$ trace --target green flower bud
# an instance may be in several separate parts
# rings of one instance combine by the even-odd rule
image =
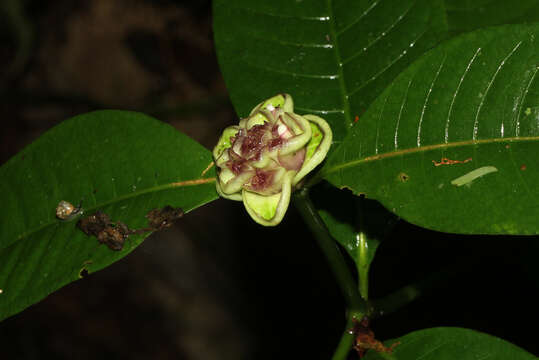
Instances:
[[[238,126],[231,126],[225,129],[213,151],[213,156],[218,172],[217,191],[222,197],[243,202],[247,211],[257,223],[267,226],[274,226],[280,223],[289,205],[291,193],[305,176],[324,160],[332,141],[332,132],[325,119],[312,115],[298,115],[293,112],[293,100],[289,94],[279,94],[258,104],[247,118],[241,119]]]

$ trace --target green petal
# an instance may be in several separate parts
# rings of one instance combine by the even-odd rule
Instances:
[[[239,126],[230,126],[225,129],[222,134],[217,144],[214,148],[213,150],[213,154],[214,160],[218,159],[224,151],[225,150],[231,147],[231,144],[230,139],[234,136],[236,135],[239,130]]]
[[[243,201],[246,209],[255,222],[265,226],[274,226],[279,224],[283,218],[289,205],[291,193],[291,179],[295,172],[290,172],[285,175],[285,179],[283,181],[281,192],[273,195],[268,196],[260,195],[243,189]]]
[[[293,112],[293,101],[292,97],[288,94],[279,94],[262,102],[257,105],[253,109],[250,114],[251,115],[261,110],[264,110],[270,103],[274,107],[279,107],[286,112]]]
[[[219,177],[220,186],[222,192],[230,196],[236,193],[240,193],[244,184],[254,175],[254,171],[245,171],[239,174],[234,177],[230,178],[224,183]]]
[[[222,191],[219,180],[216,183],[216,187],[217,193],[222,197],[230,200],[239,201],[243,201],[241,192],[231,194],[227,194]]]
[[[311,139],[307,146],[305,159],[304,162],[308,162],[311,157],[312,159],[312,157],[322,141],[324,136],[323,132],[317,124],[313,122],[310,122],[311,130],[312,134]]]
[[[332,133],[331,129],[325,120],[315,115],[304,115],[303,117],[309,121],[312,129],[312,136],[307,148],[307,152],[305,160],[302,167],[293,180],[293,185],[295,185],[325,159],[332,142]]]
[[[285,113],[283,118],[291,128],[293,123],[300,127],[303,132],[300,134],[292,137],[287,140],[285,144],[280,150],[280,154],[284,155],[292,153],[304,147],[310,140],[312,135],[311,131],[311,127],[308,121],[304,117],[297,114],[289,113]]]
[[[245,126],[247,130],[251,129],[253,126],[258,125],[263,125],[266,121],[270,121],[269,120],[263,113],[258,112],[247,119],[246,126]]]

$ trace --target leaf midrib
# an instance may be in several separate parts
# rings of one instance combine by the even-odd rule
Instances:
[[[516,142],[537,141],[539,140],[539,136],[530,136],[528,137],[515,137],[497,138],[474,140],[469,140],[450,143],[434,144],[418,147],[403,149],[396,151],[390,152],[369,156],[340,164],[322,171],[320,175],[323,177],[334,172],[363,163],[410,154],[424,152],[432,150],[458,147],[461,146],[465,146],[508,142]]]
[[[195,186],[215,182],[216,178],[212,177],[213,178],[202,178],[169,183],[151,187],[120,196],[85,209],[83,210],[86,212],[92,212],[97,209],[128,199],[137,197],[148,193],[161,191],[184,186]],[[53,218],[53,220],[42,225],[34,229],[24,233],[18,236],[16,241],[19,241],[32,235],[35,233],[55,224],[60,220]],[[12,243],[0,250],[4,249],[12,245]]]

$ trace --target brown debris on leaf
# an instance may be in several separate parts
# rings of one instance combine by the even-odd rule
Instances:
[[[369,320],[366,316],[360,321],[356,321],[353,329],[351,330],[356,337],[354,343],[353,348],[357,351],[359,358],[363,358],[367,350],[371,349],[377,352],[383,353],[387,353],[391,354],[395,347],[401,343],[399,342],[393,343],[391,346],[387,347],[380,341],[375,338],[374,332],[370,329],[369,324]]]
[[[149,226],[152,230],[158,231],[171,226],[173,222],[182,217],[185,214],[181,208],[174,208],[168,205],[160,209],[154,209],[148,212],[146,216],[148,220]]]
[[[151,231],[158,231],[170,227],[174,221],[182,217],[184,213],[181,208],[175,208],[168,205],[160,209],[154,209],[148,212],[146,216],[148,220],[149,226],[145,228],[130,230],[127,225],[121,222],[112,222],[108,215],[100,211],[79,220],[77,225],[87,236],[95,236],[101,244],[105,244],[112,250],[118,251],[123,249],[125,242],[129,235],[134,234],[140,234]]]
[[[96,237],[101,244],[105,244],[112,250],[118,251],[122,249],[126,239],[131,232],[126,225],[120,222],[112,222],[109,216],[101,211],[97,211],[97,212],[87,217],[81,219],[76,225],[87,235]]]

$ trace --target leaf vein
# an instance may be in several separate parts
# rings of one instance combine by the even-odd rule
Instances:
[[[534,72],[530,80],[527,85],[519,105],[519,109],[516,121],[516,126],[515,135],[519,137],[520,129],[520,118],[524,102],[528,94],[530,86],[531,86],[539,69],[539,67],[536,67]]]
[[[349,62],[358,56],[362,53],[363,53],[393,30],[393,29],[407,14],[414,5],[414,3],[412,3],[391,25],[380,33],[378,35],[374,40],[369,43],[364,47],[353,54],[347,58],[343,60],[343,64],[345,64]]]
[[[264,15],[270,17],[282,18],[287,19],[307,21],[329,21],[329,16],[296,16],[284,14],[266,12],[246,7],[240,7],[230,6],[230,4],[227,4],[227,7],[238,10],[243,10],[255,14]]]
[[[263,66],[259,65],[246,61],[244,62],[250,66],[258,69],[267,71],[277,73],[294,77],[299,77],[317,79],[326,79],[333,80],[339,78],[339,74],[327,74],[323,75],[319,74],[312,74],[300,73],[292,72],[274,68],[267,66]]]
[[[351,96],[363,88],[371,82],[373,81],[390,68],[398,61],[407,54],[407,50],[404,50],[394,59],[385,67],[365,82],[358,87],[351,91],[348,95]],[[417,42],[425,33],[426,32],[422,32],[411,44],[411,46]]]
[[[335,109],[323,110],[306,108],[302,107],[295,106],[293,107],[297,110],[300,110],[301,112],[314,113],[324,114],[339,113],[344,113],[344,109]]]
[[[520,40],[517,44],[510,52],[501,62],[488,84],[484,94],[483,95],[477,110],[474,122],[472,139],[476,141],[477,137],[479,124],[479,115],[488,93],[493,83],[501,69],[505,64],[508,59],[513,55],[522,43]]]
[[[477,145],[494,143],[509,142],[539,141],[539,136],[529,136],[527,137],[519,137],[497,138],[461,141],[452,143],[446,143],[426,145],[419,148],[417,147],[410,148],[379,154],[368,156],[363,158],[357,159],[331,167],[321,173],[321,177],[339,170],[357,165],[363,163],[410,154],[439,149],[446,149],[460,146]]]
[[[479,47],[474,54],[468,64],[464,72],[461,77],[453,96],[449,109],[446,122],[444,138],[445,143],[448,143],[449,135],[449,128],[452,111],[454,103],[461,86],[471,67],[472,63],[473,63],[480,52],[481,51],[481,47]]]
[[[251,38],[255,40],[267,42],[268,41],[279,44],[287,46],[303,47],[310,48],[325,48],[329,49],[333,48],[333,45],[328,43],[301,43],[289,41],[285,41],[280,39],[270,38],[264,38],[257,36],[251,36]]]
[[[102,203],[89,208],[85,209],[86,212],[91,212],[98,208],[104,207],[111,204],[142,195],[147,193],[160,191],[167,190],[171,188],[187,186],[193,186],[200,185],[208,183],[215,182],[217,178],[205,178],[201,179],[195,179],[176,182],[169,183],[153,187],[147,188],[143,190],[129,193],[121,196],[117,196],[113,199]],[[17,241],[18,240],[25,238],[47,227],[55,224],[58,220],[54,219],[54,220],[48,223],[43,224],[36,228],[29,231],[23,233],[17,237]]]
[[[445,342],[440,343],[442,344],[438,344],[424,353],[415,359],[418,360],[419,360],[434,352],[438,350],[451,342],[447,341]]]
[[[404,107],[407,101],[409,89],[413,81],[415,76],[410,79],[407,88],[405,92],[403,101],[400,108],[395,128],[394,139],[395,150],[398,150],[398,134],[400,123],[401,118]]]
[[[381,0],[379,0],[372,3],[358,18],[337,32],[336,35],[340,35],[345,32],[360,21],[364,17],[374,8],[379,4]]]
[[[427,93],[427,95],[422,109],[421,114],[418,125],[417,140],[417,147],[421,147],[421,135],[422,125],[424,118],[425,111],[432,92],[432,90],[437,80],[445,62],[447,58],[447,54],[445,54],[445,55],[441,62]]]

